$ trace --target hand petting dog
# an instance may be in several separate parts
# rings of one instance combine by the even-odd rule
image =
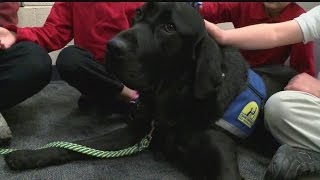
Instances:
[[[302,73],[297,75],[290,80],[288,84],[284,89],[285,90],[290,90],[301,91],[309,93],[315,96],[320,97],[320,81],[306,73]]]

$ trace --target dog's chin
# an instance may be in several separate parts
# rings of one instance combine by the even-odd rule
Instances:
[[[140,67],[137,67],[137,64],[134,64],[135,60],[127,56],[122,55],[122,56],[111,54],[113,53],[108,53],[107,58],[106,57],[107,62],[106,67],[108,71],[116,76],[123,84],[132,89],[134,89],[140,91],[145,91],[149,89],[150,85],[145,77],[144,73],[142,72],[141,71]],[[130,62],[130,64],[127,63]]]

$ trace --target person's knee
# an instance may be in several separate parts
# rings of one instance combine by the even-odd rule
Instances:
[[[28,77],[25,77],[33,80],[37,79],[38,80],[42,80],[47,82],[50,81],[51,75],[51,73],[52,61],[47,51],[36,43],[25,41],[16,44],[15,51],[19,51],[19,55],[24,58],[16,60],[18,65],[27,73],[24,74]],[[18,70],[20,69],[19,67]]]
[[[31,42],[20,42],[6,52],[5,60],[2,61],[2,65],[8,67],[8,68],[3,71],[1,75],[2,75],[1,83],[6,84],[6,88],[3,88],[1,92],[6,95],[8,99],[6,103],[2,104],[1,109],[9,107],[18,103],[38,92],[50,82],[51,78],[51,72],[52,62],[50,57],[47,52],[43,48],[36,44]]]
[[[33,64],[35,68],[38,69],[48,70],[48,66],[49,68],[52,64],[52,61],[47,51],[43,48],[37,44],[32,42],[27,41],[24,41],[17,43],[15,49],[12,50],[16,51],[20,51],[19,54],[25,58],[22,59],[25,59],[30,62],[32,62],[32,66]]]
[[[267,128],[271,128],[279,125],[283,119],[287,119],[284,116],[288,115],[289,111],[285,101],[283,100],[286,95],[286,91],[281,91],[271,96],[267,101],[264,108],[264,116],[265,126],[266,124]]]
[[[58,70],[60,74],[71,73],[75,71],[78,67],[81,62],[78,57],[82,50],[76,46],[71,46],[64,48],[60,53],[57,59],[56,64]]]
[[[14,52],[18,51],[20,55],[21,54],[29,56],[35,56],[39,57],[47,56],[48,54],[48,53],[44,48],[37,44],[33,42],[27,41],[21,41],[10,48],[9,50],[16,51]]]

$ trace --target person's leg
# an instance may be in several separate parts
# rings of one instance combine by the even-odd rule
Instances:
[[[51,59],[47,52],[42,48],[36,44],[31,42],[21,42],[16,44],[10,48],[6,50],[0,51],[0,111],[5,110],[19,103],[32,96],[38,92],[42,89],[50,82],[51,76]],[[6,128],[7,126],[3,117],[0,123],[0,140],[7,137],[11,138],[11,133]]]
[[[107,105],[113,106],[115,102],[119,103],[121,98],[124,102],[128,102],[135,96],[135,91],[132,90],[126,87],[112,74],[107,72],[104,66],[94,61],[94,58],[92,54],[85,50],[76,46],[69,46],[61,51],[57,59],[56,65],[59,73],[62,79],[72,86],[79,90],[82,94],[94,100],[94,101],[103,103]]]
[[[266,127],[280,144],[287,144],[293,147],[296,147],[313,150],[314,151],[320,152],[320,99],[310,94],[302,92],[296,91],[282,91],[270,97],[265,106],[265,123]]]
[[[270,97],[265,106],[265,123],[266,127],[280,144],[283,144],[278,150],[271,161],[266,174],[266,179],[283,179],[294,178],[300,175],[320,172],[320,100],[319,98],[307,93],[296,91],[283,91],[277,93]]]

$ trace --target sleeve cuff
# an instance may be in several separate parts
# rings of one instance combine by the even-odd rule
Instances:
[[[7,29],[10,31],[17,33],[18,26],[17,28],[17,26],[13,24],[10,24],[3,27]]]

